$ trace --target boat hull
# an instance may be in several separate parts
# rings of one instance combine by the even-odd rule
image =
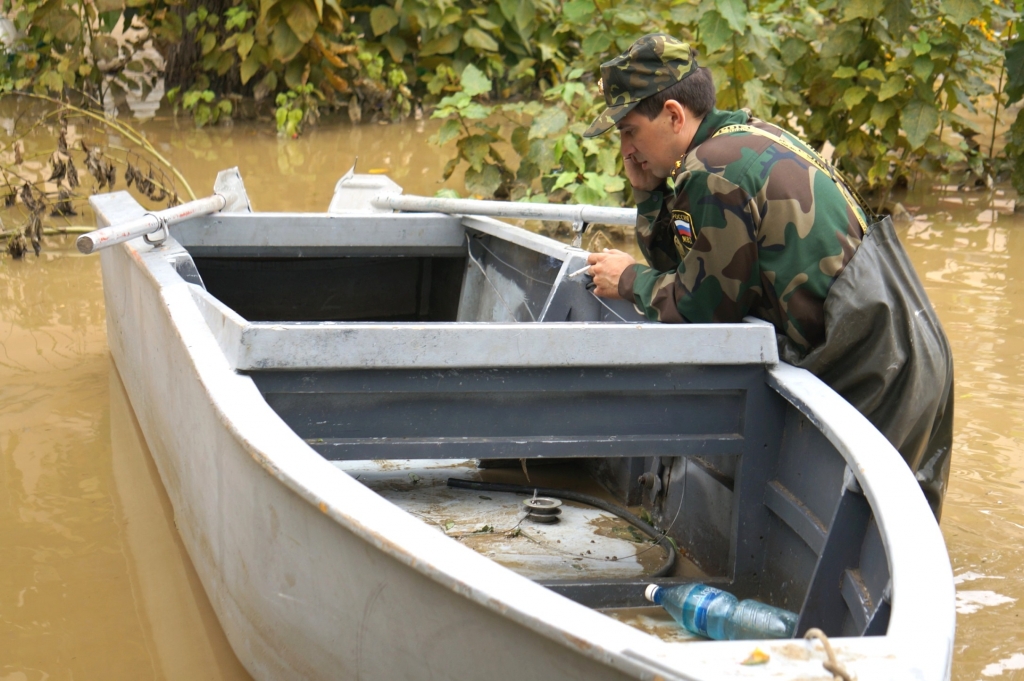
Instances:
[[[251,377],[237,371],[238,359],[225,352],[240,322],[225,314],[218,327],[191,285],[159,251],[138,240],[102,252],[109,346],[174,509],[176,525],[234,651],[256,679],[376,679],[669,678],[714,679],[748,673],[737,664],[751,652],[749,642],[671,646],[606,617],[503,568],[419,522],[335,467],[306,444],[269,405]],[[914,540],[918,555],[893,555],[893,590],[906,589],[906,603],[919,612],[894,609],[887,636],[839,640],[839,654],[861,678],[948,678],[952,641],[952,579],[939,534],[922,499],[901,507],[881,498],[917,488],[890,446],[890,457],[855,461],[859,474],[880,482],[863,489],[878,514],[884,505],[905,517],[878,520],[891,555],[900,538]],[[773,670],[781,679],[820,675],[822,658],[808,643],[778,642],[763,645],[773,656]],[[819,393],[824,403],[839,398],[808,374],[780,366],[767,372],[774,388],[794,405]],[[858,434],[856,422],[849,426],[815,423],[847,455],[851,438],[865,438],[864,446],[887,446],[877,433]],[[137,216],[141,209],[127,195],[93,203],[106,223]],[[920,635],[929,641],[925,649],[892,659]],[[913,593],[907,577],[916,572],[931,595]]]

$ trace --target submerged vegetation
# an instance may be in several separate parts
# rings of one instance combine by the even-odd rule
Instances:
[[[883,211],[895,189],[924,177],[968,186],[987,186],[1006,178],[1024,195],[1024,39],[1020,30],[1024,0],[553,0],[373,0],[370,4],[338,0],[126,0],[2,0],[0,93],[36,93],[76,104],[81,110],[111,109],[121,95],[154,98],[166,80],[166,101],[201,127],[260,112],[274,120],[281,135],[298,136],[326,111],[345,109],[351,121],[395,121],[427,111],[445,120],[433,141],[455,147],[445,177],[462,166],[470,195],[518,200],[618,203],[628,199],[614,135],[586,141],[579,134],[604,103],[596,88],[599,64],[646,32],[663,31],[689,41],[715,76],[721,108],[748,107],[755,115],[788,125],[818,147],[832,150],[833,159]],[[74,188],[65,178],[31,205],[75,202]],[[3,142],[5,166],[12,160],[12,142]],[[31,211],[19,188],[15,200]]]

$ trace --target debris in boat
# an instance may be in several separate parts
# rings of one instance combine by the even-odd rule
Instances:
[[[694,634],[717,640],[763,639],[768,638],[776,639],[791,638],[796,630],[798,617],[796,613],[750,599],[740,601],[733,595],[715,587],[695,582],[664,588],[654,584],[648,585],[644,594],[646,599],[662,607],[682,626]]]
[[[527,482],[531,482],[529,476],[529,472],[528,474],[526,459],[522,458],[520,461],[523,472],[526,478]],[[536,491],[535,494],[536,497]]]
[[[445,521],[444,526],[446,532],[452,529],[455,525],[454,521],[448,520],[449,521]]]
[[[413,484],[417,484],[419,482],[420,478],[419,476],[414,473],[409,472],[408,476]]]
[[[750,666],[766,664],[770,659],[770,655],[759,648],[755,648],[752,652],[741,664],[743,665]]]
[[[510,531],[505,533],[504,536],[506,538],[516,538],[520,536],[522,532],[520,528],[517,526]]]
[[[481,495],[478,497],[482,500],[492,500],[492,497],[484,496],[485,495]]]
[[[484,525],[472,533],[476,534],[487,533],[492,533],[494,530],[493,526],[489,525]]]

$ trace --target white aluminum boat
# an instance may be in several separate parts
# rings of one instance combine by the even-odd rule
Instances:
[[[393,211],[401,191],[381,177],[343,177],[328,213],[251,213],[238,177],[235,200],[215,201],[219,213],[177,220],[161,240],[136,238],[106,249],[101,255],[111,351],[174,508],[177,527],[232,647],[257,679],[828,679],[822,643],[804,640],[714,642],[693,640],[644,601],[644,586],[699,579],[799,613],[798,635],[815,626],[830,637],[838,662],[858,679],[948,679],[954,632],[954,587],[942,536],[913,476],[895,450],[862,416],[812,375],[780,362],[771,325],[663,325],[645,322],[628,304],[598,300],[586,287],[585,252],[485,216]],[[505,488],[473,489],[472,480],[585,492],[649,518],[654,540],[605,509],[566,500],[558,523],[539,525],[519,511],[525,497]],[[129,194],[120,191],[91,198],[101,226],[150,219]],[[756,647],[769,655],[764,665],[742,665]]]

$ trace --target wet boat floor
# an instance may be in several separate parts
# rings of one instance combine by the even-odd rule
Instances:
[[[530,464],[528,481],[521,468],[479,468],[475,460],[370,460],[332,462],[337,466],[392,503],[481,554],[523,576],[535,580],[642,579],[656,571],[665,561],[664,550],[638,529],[613,514],[582,504],[564,500],[557,523],[542,524],[527,518],[522,502],[528,495],[447,487],[448,478],[569,489],[611,500],[608,494],[579,466]],[[669,642],[695,640],[658,606],[601,610],[605,614]],[[675,574],[700,578],[700,569],[678,554]]]

